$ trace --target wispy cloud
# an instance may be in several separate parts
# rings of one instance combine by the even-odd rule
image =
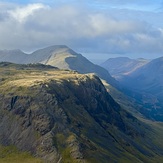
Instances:
[[[163,43],[163,26],[162,19],[163,13],[161,12],[156,13],[147,11],[134,11],[127,9],[110,8],[107,10],[101,10],[93,9],[88,5],[80,5],[75,3],[71,4],[63,1],[58,6],[57,2],[54,6],[49,6],[42,3],[21,4],[1,3],[0,9],[0,49],[8,48],[10,49],[15,48],[19,48],[30,51],[30,50],[54,44],[65,44],[73,48],[82,50],[83,51],[106,53],[134,53],[154,55],[156,53],[161,54],[163,50],[162,41]],[[111,1],[103,1],[103,3],[111,3]],[[119,1],[113,1],[119,4]],[[129,1],[125,2],[129,4]]]
[[[46,8],[48,8],[42,4],[38,3],[39,4],[30,4],[24,7],[18,7],[15,9],[10,11],[10,9],[8,12],[13,18],[20,22],[26,21],[24,20],[29,16],[35,14],[33,13],[41,9]]]

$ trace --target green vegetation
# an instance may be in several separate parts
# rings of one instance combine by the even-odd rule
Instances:
[[[73,135],[70,135],[68,138],[64,135],[60,133],[61,134],[57,134],[54,139],[54,143],[56,146],[58,150],[61,155],[61,161],[64,163],[78,163],[78,160],[73,158],[71,155],[71,151],[73,150],[73,147],[68,147],[67,141],[73,141],[74,137]]]
[[[13,140],[14,144],[20,146],[24,151],[35,150],[36,155],[45,160],[48,159],[52,162],[71,163],[83,162],[94,163],[98,162],[107,163],[113,163],[117,161],[119,163],[133,163],[150,162],[148,163],[162,162],[162,155],[163,144],[162,140],[163,132],[163,128],[162,123],[157,123],[147,120],[141,116],[135,108],[134,103],[129,102],[128,98],[114,88],[105,84],[108,91],[120,105],[117,104],[107,92],[97,77],[90,75],[79,74],[73,71],[58,70],[46,67],[46,69],[39,65],[39,68],[21,67],[13,64],[8,67],[0,67],[0,124],[2,129],[0,133],[1,141]],[[32,157],[29,152],[21,152],[12,146],[4,147],[1,146],[0,155],[0,162],[10,162],[15,163],[24,162],[42,162],[37,158]]]
[[[105,82],[104,80],[103,83],[105,86],[107,90],[111,95],[123,108],[124,109],[129,112],[137,118],[140,122],[144,123],[144,124],[146,127],[144,131],[145,131],[146,135],[150,140],[147,145],[146,148],[145,146],[145,144],[143,145],[146,149],[147,148],[150,147],[151,152],[153,155],[153,157],[145,157],[141,154],[134,151],[134,153],[137,157],[142,158],[143,161],[144,159],[144,162],[152,163],[155,162],[159,163],[163,162],[163,155],[162,157],[163,151],[162,153],[163,145],[163,122],[159,122],[150,120],[145,118],[142,114],[140,114],[139,110],[142,106],[141,105],[136,103],[134,99],[124,95],[124,94],[113,87]],[[142,142],[138,139],[138,141],[140,144],[145,142],[146,141]],[[151,149],[150,145],[153,144]],[[124,162],[127,163],[126,159]],[[124,159],[121,159],[122,163],[123,162],[122,160]],[[143,138],[145,139],[147,138]],[[133,149],[132,150],[133,152]]]
[[[22,152],[18,150],[15,146],[0,146],[0,163],[43,163],[43,161],[41,159],[33,157],[29,152]]]

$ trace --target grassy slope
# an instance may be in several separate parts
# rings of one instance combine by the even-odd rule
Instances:
[[[23,163],[21,162],[26,163],[43,163],[43,161],[38,158],[33,157],[30,153],[26,152],[20,152],[17,148],[13,146],[9,146],[5,147],[4,146],[0,146],[0,163]]]
[[[122,107],[133,115],[138,119],[149,126],[151,128],[150,132],[148,131],[147,135],[152,141],[152,143],[156,145],[155,147],[156,151],[158,147],[159,148],[163,149],[163,122],[159,122],[146,119],[144,116],[137,111],[140,106],[135,103],[134,99],[130,98],[126,96],[121,92],[114,88],[110,85],[103,81],[103,83],[107,89],[108,91],[112,96]],[[163,162],[163,156],[160,154],[163,154],[163,151],[158,151],[161,153],[157,156],[149,159],[149,162],[159,162],[157,163]],[[157,154],[156,152],[155,154]]]
[[[55,78],[55,82],[61,83],[64,80],[68,80],[70,79],[76,82],[76,77],[80,77],[84,76],[76,73],[77,72],[70,71],[71,73],[62,70],[56,71],[48,71],[28,70],[21,71],[12,67],[8,70],[4,71],[4,69],[0,67],[1,80],[0,91],[5,94],[12,93],[16,93],[18,95],[26,94],[30,94],[31,96],[35,96],[35,94],[31,94],[31,92],[28,88],[33,86],[38,85],[54,78]],[[128,110],[135,115],[142,121],[151,126],[153,129],[149,136],[152,138],[157,145],[163,148],[161,144],[162,144],[163,129],[163,125],[151,122],[144,119],[138,114],[134,112],[133,104],[127,101],[126,97],[121,94],[113,91],[116,91],[108,85],[108,89],[109,89],[111,94],[116,95],[115,98],[119,99],[119,103],[123,105],[124,108]],[[133,162],[131,163],[143,162],[138,159],[139,158],[145,162],[161,162],[162,160],[161,156],[150,158],[152,157],[144,157],[142,154],[131,147],[128,147],[129,154],[126,149],[122,150],[121,156],[119,158],[119,162],[123,163],[128,163]],[[97,162],[94,160],[100,160],[100,162],[107,162],[107,157],[115,157],[106,149],[101,147],[97,142],[101,143],[100,137],[93,136],[95,137],[91,139],[94,141],[89,143],[98,150],[95,151],[87,149],[86,154],[87,152],[87,158],[88,162]],[[21,153],[12,147],[1,147],[2,152],[8,149],[13,152],[5,157],[0,159],[0,163],[4,161],[5,162],[12,160],[12,162],[16,161],[16,163],[23,162],[30,162],[30,160],[33,162],[37,161],[39,162],[40,160],[33,158],[27,153]],[[56,136],[59,150],[62,154],[62,162],[77,162],[70,157],[70,148],[64,148],[64,145],[62,145],[63,140],[69,140],[72,136],[65,138],[63,135]],[[91,127],[92,120],[89,120],[90,125],[87,128]],[[67,104],[67,106],[72,105],[70,101]],[[116,130],[114,130],[114,134],[117,135]],[[121,145],[117,147],[121,149]],[[77,111],[75,114],[78,115]],[[118,97],[116,97],[118,93]],[[81,131],[84,133],[85,131]],[[70,118],[73,119],[73,117]]]
[[[11,66],[10,70],[4,71],[4,68],[0,68],[1,79],[1,83],[0,88],[1,93],[8,95],[8,93],[13,94],[20,95],[18,96],[24,95],[28,95],[34,97],[38,94],[36,90],[31,92],[30,87],[39,85],[42,83],[46,82],[55,78],[55,82],[59,84],[63,82],[63,80],[68,80],[70,79],[74,81],[72,82],[78,82],[75,80],[79,77],[83,77],[85,76],[72,71],[65,71],[59,70],[55,71],[51,70],[43,71],[42,72],[36,69],[37,70],[25,70],[21,71],[18,69],[16,69]],[[97,159],[98,160],[102,160],[102,162],[107,162],[106,157],[115,157],[108,151],[106,151],[97,145],[95,144],[91,146],[96,146],[97,150],[98,148],[98,153],[97,151],[93,152],[90,150],[85,151],[86,155],[86,160],[88,157],[88,162],[92,162],[95,163]],[[69,139],[69,137],[65,137],[61,132],[60,136],[56,135],[56,139],[57,145],[59,151],[62,155],[62,161],[65,162],[78,162],[70,156],[70,149],[66,147],[64,141],[68,139]],[[18,157],[20,157],[20,163],[21,161],[21,153],[16,152],[15,154],[13,151],[13,154],[5,157],[2,161],[12,160],[19,161]],[[69,116],[70,116],[70,119],[74,120],[74,124],[77,118],[73,118],[79,114],[77,110],[81,108],[77,108],[75,112],[71,110],[72,111]],[[89,126],[85,126],[86,130],[90,130],[87,128],[92,127],[93,122],[94,121],[89,119],[89,115],[87,119],[90,122],[86,123],[91,125]],[[71,108],[70,105],[72,106],[72,105],[71,101],[68,101],[65,106],[66,107]],[[28,154],[27,156],[23,158],[28,162],[29,162],[28,158]],[[59,92],[63,91],[64,94],[65,90],[61,90],[59,86],[58,88]],[[75,114],[75,116],[74,117],[71,115]],[[5,148],[9,148],[11,147],[7,147]],[[81,121],[83,120],[82,118]],[[90,145],[92,144],[91,142]],[[1,157],[0,160],[1,162]]]

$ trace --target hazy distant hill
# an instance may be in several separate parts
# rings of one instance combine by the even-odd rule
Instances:
[[[142,66],[131,72],[121,76],[121,78],[118,78],[119,82],[128,89],[132,90],[134,92],[132,93],[130,92],[129,94],[140,101],[143,102],[144,106],[142,109],[142,111],[150,117],[154,118],[154,119],[163,121],[163,57],[161,57],[153,60]]]
[[[7,53],[3,53],[4,57],[2,57],[0,61],[6,61],[16,63],[22,63],[20,64],[27,63],[40,63],[57,67],[61,69],[67,69],[76,70],[81,73],[94,73],[111,84],[115,86],[117,83],[114,78],[111,77],[107,70],[99,66],[94,64],[80,54],[79,54],[75,52],[71,49],[64,45],[55,45],[46,48],[40,49],[36,51],[29,55],[22,52],[20,50],[16,51],[9,51],[9,55],[5,56],[6,54]]]
[[[144,90],[148,90],[150,93],[150,89],[152,91],[153,86],[163,85],[163,57],[159,58],[158,58],[151,61],[147,64],[143,66],[129,74],[128,75],[129,79],[133,80],[132,84],[130,84],[131,86],[136,88],[137,89]]]
[[[39,157],[46,162],[70,162],[93,163],[97,162],[106,163],[122,162],[129,163],[149,162],[153,163],[162,161],[162,143],[154,141],[158,135],[161,137],[162,133],[155,135],[155,129],[142,122],[120,107],[113,99],[106,90],[100,79],[97,76],[89,74],[80,74],[75,71],[61,70],[49,66],[37,64],[23,65],[17,65],[9,63],[0,63],[0,138],[0,150],[7,149],[2,146],[9,146],[10,151],[3,150],[3,154],[0,155],[0,162],[5,162],[4,158],[14,158],[15,163],[18,157],[16,152],[15,157],[9,154],[13,152],[10,148],[12,144],[22,151],[29,151],[35,156]]]
[[[15,50],[0,50],[0,62],[3,62],[1,61],[6,62],[21,63],[25,63],[28,57],[29,56],[20,50],[18,49]]]
[[[108,70],[110,74],[118,80],[124,76],[125,75],[127,75],[131,73],[140,67],[148,63],[148,60],[142,59],[143,58],[135,59],[131,59],[127,57],[118,57],[116,58],[111,58],[106,61],[100,65],[102,66],[102,67]]]
[[[134,71],[122,79],[121,82],[125,85],[134,89],[147,92],[157,96],[158,97],[162,100],[163,100],[163,57],[161,57],[153,60],[147,64]]]

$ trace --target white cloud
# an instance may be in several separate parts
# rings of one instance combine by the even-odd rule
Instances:
[[[8,13],[15,19],[20,22],[26,21],[25,20],[26,18],[31,15],[35,13],[34,12],[44,8],[47,8],[47,6],[43,6],[45,5],[38,3],[40,4],[30,4],[24,7],[17,7],[17,8],[13,10],[9,10]]]
[[[7,9],[0,10],[0,49],[8,49],[19,48],[25,50],[31,51],[31,50],[55,44],[65,44],[75,49],[79,49],[86,52],[88,50],[92,52],[119,53],[140,53],[138,54],[148,53],[152,55],[155,53],[161,54],[163,50],[163,45],[161,44],[163,41],[163,26],[161,23],[157,24],[152,24],[156,18],[160,23],[162,20],[162,13],[156,13],[158,14],[151,13],[150,18],[146,12],[142,17],[143,12],[129,12],[125,10],[112,9],[107,12],[91,10],[83,6],[78,7],[70,5],[65,5],[49,7],[42,4],[31,4],[19,6],[9,4],[4,6]]]

